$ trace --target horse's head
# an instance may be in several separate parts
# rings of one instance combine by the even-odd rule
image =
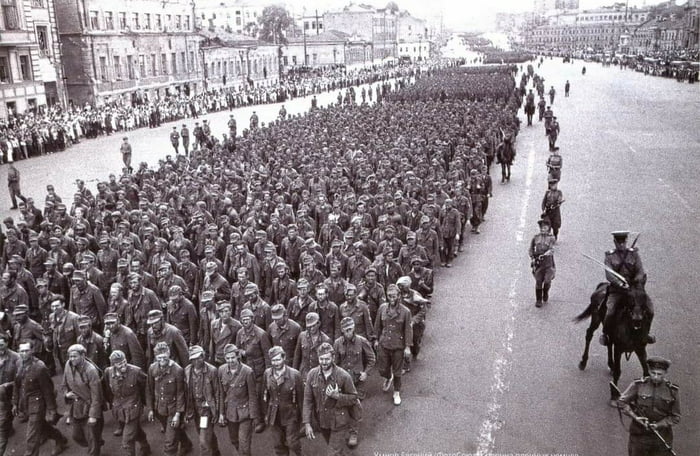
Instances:
[[[644,290],[641,289],[631,288],[627,294],[625,309],[626,314],[629,319],[631,329],[636,332],[641,330],[644,326],[643,324],[646,319],[649,318],[647,311],[647,302],[648,296]]]

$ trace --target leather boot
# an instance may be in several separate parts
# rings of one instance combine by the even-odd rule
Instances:
[[[542,298],[543,290],[539,288],[536,288],[536,302],[535,306],[539,308],[542,307]]]
[[[544,303],[547,303],[548,301],[549,293],[548,295],[551,284],[545,284],[543,288],[542,299]]]

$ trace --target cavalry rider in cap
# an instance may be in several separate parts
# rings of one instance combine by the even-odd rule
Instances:
[[[656,356],[650,356],[647,360],[647,365],[649,369],[649,376],[633,381],[619,399],[619,403],[624,413],[633,419],[629,430],[630,434],[629,438],[628,449],[630,456],[659,456],[671,454],[663,441],[671,448],[673,440],[672,426],[680,423],[680,396],[678,386],[670,382],[666,378],[667,371],[670,366],[670,361]],[[658,432],[657,436],[654,431]]]
[[[556,241],[554,236],[549,233],[550,227],[550,223],[546,218],[538,221],[540,232],[535,235],[530,243],[529,254],[531,261],[532,272],[536,282],[536,307],[541,307],[543,303],[547,303],[549,295],[549,290],[556,271],[553,254],[554,245]]]
[[[613,324],[619,302],[625,295],[631,287],[643,288],[646,282],[646,274],[637,248],[633,247],[627,248],[628,231],[612,231],[615,245],[615,249],[606,252],[604,264],[624,278],[624,282],[606,270],[606,280],[610,283],[607,294],[607,309],[603,324],[603,333],[600,337],[600,342],[603,346],[608,344],[610,331]],[[645,329],[649,331],[654,314],[653,303],[646,299],[648,316]],[[647,343],[652,343],[656,340],[650,335]]]

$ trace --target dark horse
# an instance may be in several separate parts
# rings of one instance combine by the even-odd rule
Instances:
[[[499,144],[497,152],[497,163],[501,163],[502,178],[501,183],[503,183],[510,180],[511,175],[510,170],[515,155],[515,151],[513,143],[512,137],[506,136],[501,144]]]
[[[621,358],[624,352],[628,359],[632,352],[636,353],[642,367],[644,376],[649,376],[648,368],[646,364],[647,356],[646,350],[648,331],[646,323],[650,317],[647,311],[649,297],[643,289],[632,288],[624,296],[619,305],[615,322],[608,346],[608,366],[613,376],[613,383],[617,385],[621,372]],[[587,318],[591,317],[591,322],[586,332],[585,349],[578,368],[584,370],[587,364],[590,344],[594,333],[604,320],[607,306],[602,302],[606,299],[607,281],[598,285],[590,298],[590,304],[584,312],[573,319],[576,323],[580,322]],[[616,403],[619,394],[611,385],[611,404]]]

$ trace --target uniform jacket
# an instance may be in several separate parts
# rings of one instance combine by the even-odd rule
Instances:
[[[322,343],[326,342],[332,344],[332,340],[321,331],[315,341],[313,341],[308,331],[303,331],[299,336],[295,349],[293,366],[301,372],[302,376],[304,376],[314,367],[318,366],[318,355],[317,350]]]
[[[302,331],[301,326],[295,321],[289,318],[284,328],[280,328],[277,321],[273,321],[268,330],[268,332],[272,340],[272,345],[281,347],[285,350],[287,364],[292,366],[294,353],[299,336]]]
[[[116,332],[111,332],[108,336],[105,332],[105,337],[108,341],[109,353],[115,350],[121,350],[125,355],[128,362],[142,369],[146,369],[146,357],[143,349],[140,344],[136,335],[130,328],[120,323],[119,328]]]
[[[335,353],[335,364],[344,369],[354,377],[363,372],[369,373],[376,363],[376,357],[373,349],[369,341],[365,338],[356,334],[349,340],[342,336],[338,337],[333,344]]]
[[[91,418],[102,419],[103,396],[102,385],[98,369],[86,358],[80,367],[74,368],[69,361],[65,364],[62,387],[64,395],[72,391],[78,396],[73,402],[67,401],[70,405],[70,417],[78,419]]]
[[[105,371],[103,381],[105,396],[105,400],[111,404],[113,415],[118,422],[124,423],[139,419],[145,404],[147,383],[147,376],[140,367],[128,363],[126,372],[122,374],[113,366],[108,367]]]
[[[339,318],[351,317],[354,321],[356,334],[366,337],[369,341],[374,341],[376,338],[374,329],[368,306],[365,302],[357,299],[353,305],[351,305],[347,302],[345,302],[339,306]]]
[[[107,311],[107,306],[104,298],[100,290],[94,285],[88,282],[85,289],[82,291],[75,286],[71,287],[71,293],[69,310],[81,315],[87,315],[95,322],[101,323],[104,315]]]
[[[220,385],[217,367],[205,362],[201,374],[196,373],[192,364],[185,368],[186,396],[186,417],[191,418],[197,415],[202,416],[206,413],[210,413],[212,417],[216,416],[218,419],[220,392],[219,393]],[[202,383],[201,398],[195,395],[194,383],[198,375],[202,375]]]
[[[270,362],[268,350],[272,347],[269,334],[258,326],[254,325],[249,332],[244,328],[239,330],[236,336],[236,346],[245,351],[245,363],[252,368],[256,377],[261,377],[264,373],[265,368],[270,367]]]
[[[146,392],[146,396],[147,408],[162,416],[171,416],[178,411],[181,415],[185,413],[186,403],[186,391],[184,371],[176,362],[170,360],[169,365],[163,370],[158,363],[151,364],[148,371],[148,380]]]
[[[402,350],[406,347],[412,346],[413,342],[412,318],[410,310],[400,303],[393,310],[388,303],[384,303],[379,309],[375,324],[376,334],[380,345],[389,350]]]
[[[357,393],[350,374],[338,366],[333,366],[331,375],[326,379],[320,367],[315,367],[307,374],[305,387],[302,417],[303,424],[312,424],[312,415],[319,424],[321,429],[341,430],[350,424],[351,419],[349,410],[358,402]],[[337,385],[340,392],[338,399],[332,399],[326,395],[325,390],[329,384]]]
[[[633,382],[622,395],[619,400],[627,414],[633,410],[637,415],[648,418],[649,422],[657,425],[661,434],[667,438],[671,435],[670,428],[680,422],[681,417],[679,387],[667,381],[657,385],[653,383],[650,376]],[[634,435],[654,435],[650,432],[646,431],[637,421],[632,421],[629,432]]]
[[[284,427],[290,425],[294,425],[298,426],[301,421],[302,409],[304,393],[302,376],[297,370],[285,365],[284,371],[279,380],[274,377],[273,368],[266,369],[264,377],[264,393],[263,395],[266,406],[265,417],[265,423],[269,426],[275,425],[279,415],[279,424]]]
[[[34,414],[42,416],[48,411],[56,411],[56,403],[54,387],[50,374],[44,363],[33,356],[30,362],[21,362],[14,380],[13,395],[12,402],[23,414],[28,415]]]
[[[160,334],[156,334],[153,330],[153,328],[149,328],[147,334],[147,339],[148,347],[146,352],[148,363],[152,363],[155,359],[153,351],[158,342],[164,341],[170,348],[172,359],[176,361],[181,366],[186,366],[189,362],[189,356],[187,346],[181,331],[174,326],[164,322]]]
[[[227,364],[219,366],[218,373],[220,385],[219,407],[219,413],[224,415],[227,421],[236,423],[244,421],[248,419],[256,420],[260,420],[260,413],[254,373],[250,367],[241,363],[237,371],[232,371]]]
[[[231,318],[227,325],[225,324],[221,318],[219,318],[211,322],[210,340],[210,344],[208,348],[208,352],[211,360],[220,364],[224,362],[224,349],[227,344],[236,342],[236,338],[238,331],[242,329],[242,326],[238,320]]]

